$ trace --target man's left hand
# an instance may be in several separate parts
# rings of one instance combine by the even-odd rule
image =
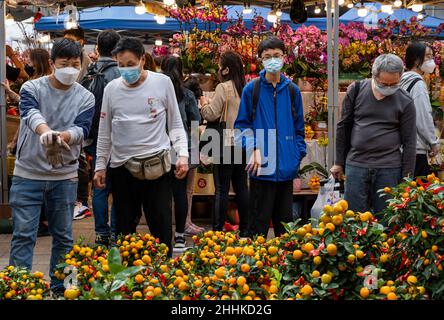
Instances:
[[[189,168],[188,167],[188,158],[184,157],[179,157],[176,163],[176,168],[175,172],[174,172],[177,179],[184,179],[187,174]]]

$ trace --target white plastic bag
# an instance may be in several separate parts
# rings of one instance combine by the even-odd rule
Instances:
[[[332,205],[340,200],[341,198],[339,190],[335,190],[335,180],[333,176],[330,176],[328,182],[323,185],[320,189],[317,199],[311,210],[311,218],[317,221],[322,214],[323,209],[325,205]]]

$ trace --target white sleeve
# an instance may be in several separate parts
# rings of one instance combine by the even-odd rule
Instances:
[[[171,141],[173,146],[179,157],[189,157],[188,148],[188,144],[187,135],[185,131],[180,113],[179,107],[177,101],[174,88],[172,81],[168,79],[166,90],[167,116],[167,123],[169,135]]]
[[[424,83],[425,82],[420,81],[416,87],[412,91],[412,95],[416,109],[416,122],[417,130],[418,134],[423,141],[425,143],[430,147],[439,144],[439,139],[436,135],[432,113],[432,109],[428,92],[427,88]]]
[[[110,95],[109,86],[107,86],[104,91],[100,116],[99,128],[97,146],[97,157],[95,171],[106,170],[109,160],[111,152],[112,144],[111,138],[112,124],[112,116],[109,95]]]

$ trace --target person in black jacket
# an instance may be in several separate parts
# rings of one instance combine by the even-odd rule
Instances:
[[[200,123],[201,119],[197,102],[195,98],[194,93],[185,87],[183,80],[182,62],[179,57],[171,56],[167,56],[162,61],[161,68],[163,73],[171,78],[173,83],[184,127],[187,132],[188,138],[188,148],[190,152],[190,160],[192,159],[191,140],[192,133],[191,130],[193,121]],[[185,227],[188,211],[187,186],[187,176],[183,179],[178,179],[174,176],[173,183],[173,187],[174,209],[176,222],[175,243],[174,250],[183,250],[185,247]],[[190,165],[188,166],[191,168],[194,166]]]
[[[112,236],[114,236],[115,220],[114,205],[111,209],[111,227],[109,224],[109,213],[108,200],[111,193],[110,183],[107,180],[105,189],[99,189],[93,186],[92,204],[95,223],[96,244],[109,245]],[[98,61],[94,64],[90,65],[90,73],[99,72],[103,74],[104,84],[108,83],[115,79],[121,77],[117,66],[117,62],[113,59],[111,53],[120,39],[120,35],[115,30],[105,30],[100,32],[97,38],[97,50],[99,54]],[[89,136],[86,142],[87,146],[85,149],[86,153],[92,156],[93,160],[93,167],[95,167],[97,142],[103,91],[99,92],[94,92],[96,100],[96,108]]]

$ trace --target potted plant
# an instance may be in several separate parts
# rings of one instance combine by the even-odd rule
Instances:
[[[320,94],[316,93],[313,100],[313,104],[309,107],[310,109],[305,118],[306,123],[310,124],[310,125],[314,132],[314,138],[316,139],[321,136],[324,136],[328,129],[328,107],[327,98],[324,93]]]

